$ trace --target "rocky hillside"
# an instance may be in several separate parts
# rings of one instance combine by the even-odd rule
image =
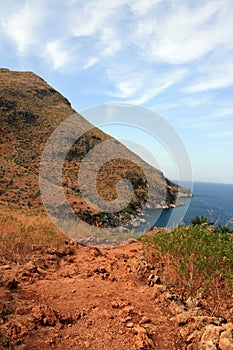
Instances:
[[[39,187],[39,167],[42,152],[50,136],[59,124],[75,113],[69,101],[46,83],[43,79],[30,72],[18,72],[0,68],[0,139],[1,155],[0,178],[1,187],[0,192],[0,200],[43,210]],[[104,226],[116,226],[123,220],[124,224],[129,218],[129,214],[134,215],[142,209],[143,205],[147,202],[150,207],[167,207],[177,204],[177,200],[179,187],[165,178],[162,172],[146,163],[116,140],[114,144],[119,155],[119,159],[110,160],[99,169],[97,180],[97,192],[107,201],[114,201],[117,197],[117,182],[121,179],[126,179],[130,181],[133,187],[133,194],[131,202],[121,213],[105,214],[93,207],[83,198],[79,188],[77,176],[81,162],[91,149],[108,140],[113,140],[110,136],[93,126],[79,114],[77,114],[80,130],[87,130],[74,144],[69,151],[64,162],[62,183],[65,192],[66,198],[75,212],[85,221]],[[91,171],[95,171],[96,159],[90,159],[86,185],[88,189],[91,184],[87,182]],[[48,179],[54,186],[54,164],[51,163]],[[182,188],[182,194],[191,195],[188,191]],[[148,199],[148,188],[150,188],[150,196]],[[55,152],[59,153],[59,146]],[[146,176],[142,169],[146,170]]]

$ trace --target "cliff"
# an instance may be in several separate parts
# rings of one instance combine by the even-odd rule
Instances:
[[[134,215],[142,209],[146,202],[153,208],[176,205],[179,189],[182,194],[190,195],[189,191],[176,185],[165,178],[162,172],[146,163],[122,144],[92,125],[80,115],[76,114],[81,135],[70,149],[65,158],[62,176],[62,183],[66,198],[74,211],[85,221],[105,226],[117,226],[121,221],[126,222],[129,214]],[[72,115],[76,113],[68,100],[50,86],[41,78],[30,72],[18,72],[0,68],[0,138],[1,156],[0,179],[0,200],[44,210],[39,187],[39,171],[41,155],[49,138],[56,127]],[[80,191],[77,175],[82,161],[91,149],[107,141],[112,141],[110,145],[119,156],[119,158],[110,160],[99,169],[96,181],[98,194],[107,202],[116,200],[119,194],[117,190],[117,184],[120,179],[127,179],[133,187],[133,193],[131,201],[124,209],[114,213],[103,213],[84,199],[82,195],[92,184],[89,180],[95,175],[96,159],[90,156],[88,161],[86,179],[84,190]],[[56,185],[54,164],[51,163],[48,173],[48,180],[52,185]],[[56,146],[55,154],[59,154],[59,145]],[[102,159],[100,154],[99,163]]]

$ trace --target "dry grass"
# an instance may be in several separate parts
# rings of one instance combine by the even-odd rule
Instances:
[[[44,248],[49,247],[54,247],[58,248],[64,245],[64,241],[65,237],[53,225],[48,217],[45,213],[26,208],[23,209],[15,205],[2,202],[0,204],[0,264],[17,263],[22,263],[26,261],[34,251],[42,247]]]

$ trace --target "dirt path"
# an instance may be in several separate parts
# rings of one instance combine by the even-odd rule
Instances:
[[[143,256],[140,243],[136,242],[119,248],[109,249],[99,249],[80,246],[72,248],[72,253],[51,251],[44,253],[39,252],[35,254],[30,262],[14,271],[10,268],[8,279],[14,274],[16,280],[21,281],[16,289],[5,291],[2,301],[14,303],[14,307],[8,315],[8,322],[3,323],[4,335],[8,337],[9,346],[14,343],[12,348],[24,350],[43,349],[99,349],[124,350],[143,349],[176,350],[185,348],[181,341],[177,327],[170,320],[171,316],[165,302],[158,303],[153,296],[153,289],[147,285],[147,281],[140,276],[140,268],[143,264]]]

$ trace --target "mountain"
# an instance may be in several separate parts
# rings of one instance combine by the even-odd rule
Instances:
[[[51,189],[62,184],[66,199],[71,206],[74,212],[86,222],[105,227],[112,227],[126,223],[146,205],[151,208],[171,207],[178,204],[179,191],[184,196],[191,196],[190,191],[178,186],[164,177],[163,173],[145,162],[119,142],[92,125],[74,110],[68,100],[50,86],[41,78],[33,73],[12,71],[2,68],[0,72],[0,142],[1,154],[0,177],[0,200],[21,205],[44,210],[39,183],[39,176],[41,156],[48,140],[56,128],[74,114],[79,130],[79,137],[64,156],[61,184],[57,183],[57,158],[60,153],[60,143],[55,144],[53,151],[53,159],[47,163],[46,173],[48,184]],[[120,209],[112,212],[100,210],[103,207],[93,206],[90,190],[93,186],[93,179],[96,175],[97,194],[102,198],[104,203],[115,203]],[[104,162],[106,154],[99,152],[97,160],[96,153],[89,152],[109,141],[109,155],[113,152],[119,156]],[[121,178],[131,182],[132,188],[132,199],[122,210],[122,203],[127,199],[129,187],[126,183],[119,189],[117,185]],[[79,173],[84,158],[86,167],[82,167],[82,191],[79,186]]]

